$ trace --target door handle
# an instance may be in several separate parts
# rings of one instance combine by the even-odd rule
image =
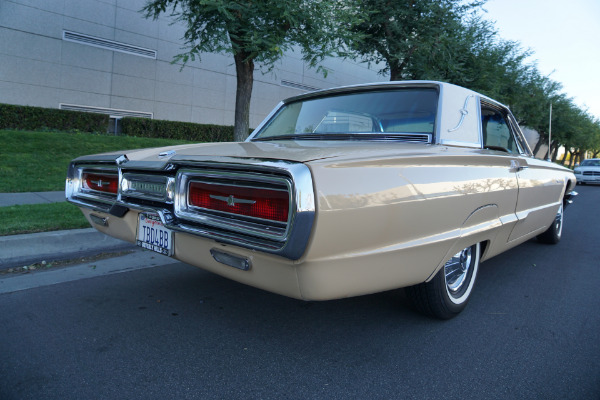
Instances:
[[[529,168],[529,166],[521,166],[518,161],[512,160],[511,159],[511,163],[509,171],[511,172],[515,172],[515,173]]]

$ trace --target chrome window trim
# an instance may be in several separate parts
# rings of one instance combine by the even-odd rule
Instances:
[[[480,114],[482,108],[485,107],[491,108],[500,112],[505,120],[510,133],[518,149],[518,154],[514,153],[510,154],[517,156],[533,157],[533,154],[515,118],[510,110],[505,106],[490,99],[482,98],[480,102]],[[483,136],[483,126],[480,130]],[[483,139],[482,141],[482,146],[484,146]],[[481,114],[479,118],[481,122]]]
[[[249,138],[246,138],[245,142],[251,142],[254,137],[270,122],[272,118],[282,110],[285,104],[282,100],[277,105],[259,124],[248,137]]]
[[[465,147],[481,149],[481,145],[477,143],[466,142],[460,141],[448,140],[445,139],[441,140],[440,144],[446,146]]]
[[[264,129],[269,125],[272,121],[285,107],[291,103],[299,101],[306,101],[318,98],[341,95],[350,95],[360,93],[376,91],[392,91],[402,89],[434,89],[437,93],[437,99],[436,110],[433,129],[432,133],[423,133],[428,136],[428,143],[435,143],[436,139],[440,137],[439,129],[442,106],[442,86],[440,82],[430,81],[412,81],[410,82],[381,82],[369,84],[354,85],[330,89],[325,89],[303,94],[285,99],[277,104],[277,105],[260,123],[247,138],[245,142],[252,142],[259,134]],[[385,135],[385,133],[380,134]]]
[[[506,111],[508,118],[509,124],[511,127],[514,136],[521,153],[524,156],[533,157],[533,153],[516,119],[510,110],[506,109]]]

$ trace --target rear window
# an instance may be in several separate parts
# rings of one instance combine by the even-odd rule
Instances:
[[[407,88],[405,89],[382,90],[329,96],[297,101],[286,105],[253,137],[262,139],[293,135],[300,139],[305,135],[331,135],[348,134],[355,135],[368,134],[370,135],[395,133],[402,134],[434,134],[438,97],[437,90],[428,88]]]

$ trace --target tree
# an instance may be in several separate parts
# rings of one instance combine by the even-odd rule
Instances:
[[[485,1],[443,0],[355,0],[353,4],[363,16],[363,20],[350,27],[356,36],[351,37],[348,46],[355,56],[371,64],[383,64],[380,73],[390,75],[390,80],[439,80],[466,87],[495,99],[509,106],[520,124],[539,132],[539,139],[533,148],[536,155],[543,144],[549,146],[549,156],[555,161],[560,147],[564,146],[571,156],[569,162],[584,155],[589,150],[595,155],[600,154],[600,122],[574,105],[572,100],[562,93],[562,85],[539,72],[536,63],[528,61],[533,54],[531,50],[522,48],[519,42],[501,39],[493,23],[483,17],[479,12]],[[548,143],[549,120],[548,115],[550,103],[554,105],[552,123],[552,143]]]
[[[591,158],[597,158],[600,153],[600,120],[590,117],[590,137],[591,137],[590,141],[590,145],[587,150],[591,153]]]
[[[352,30],[356,35],[350,37],[349,46],[355,55],[372,64],[382,63],[386,66],[379,71],[383,74],[390,73],[390,80],[402,80],[408,78],[407,70],[416,65],[422,68],[438,63],[452,56],[447,46],[457,36],[456,32],[462,28],[462,18],[470,11],[480,6],[483,2],[466,2],[462,0],[356,0],[354,6],[363,14],[363,20],[353,25]],[[435,63],[427,62],[432,58],[436,59]]]
[[[147,18],[157,19],[161,14],[170,12],[170,16],[185,24],[186,30],[183,38],[186,45],[183,53],[175,57],[174,62],[180,61],[185,64],[200,57],[202,53],[229,53],[233,55],[237,77],[234,137],[235,141],[242,141],[248,136],[249,126],[250,103],[253,85],[253,76],[256,63],[260,63],[269,71],[284,52],[296,45],[300,47],[304,60],[312,67],[317,67],[325,57],[342,53],[344,39],[349,25],[356,16],[347,6],[336,0],[263,0],[259,1],[245,0],[150,0],[143,9]]]

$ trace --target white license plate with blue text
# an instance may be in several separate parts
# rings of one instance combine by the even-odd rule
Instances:
[[[173,255],[173,238],[172,231],[166,228],[165,228],[158,215],[143,213],[139,215],[137,241],[137,245],[143,248],[151,250],[161,254],[169,256]]]

